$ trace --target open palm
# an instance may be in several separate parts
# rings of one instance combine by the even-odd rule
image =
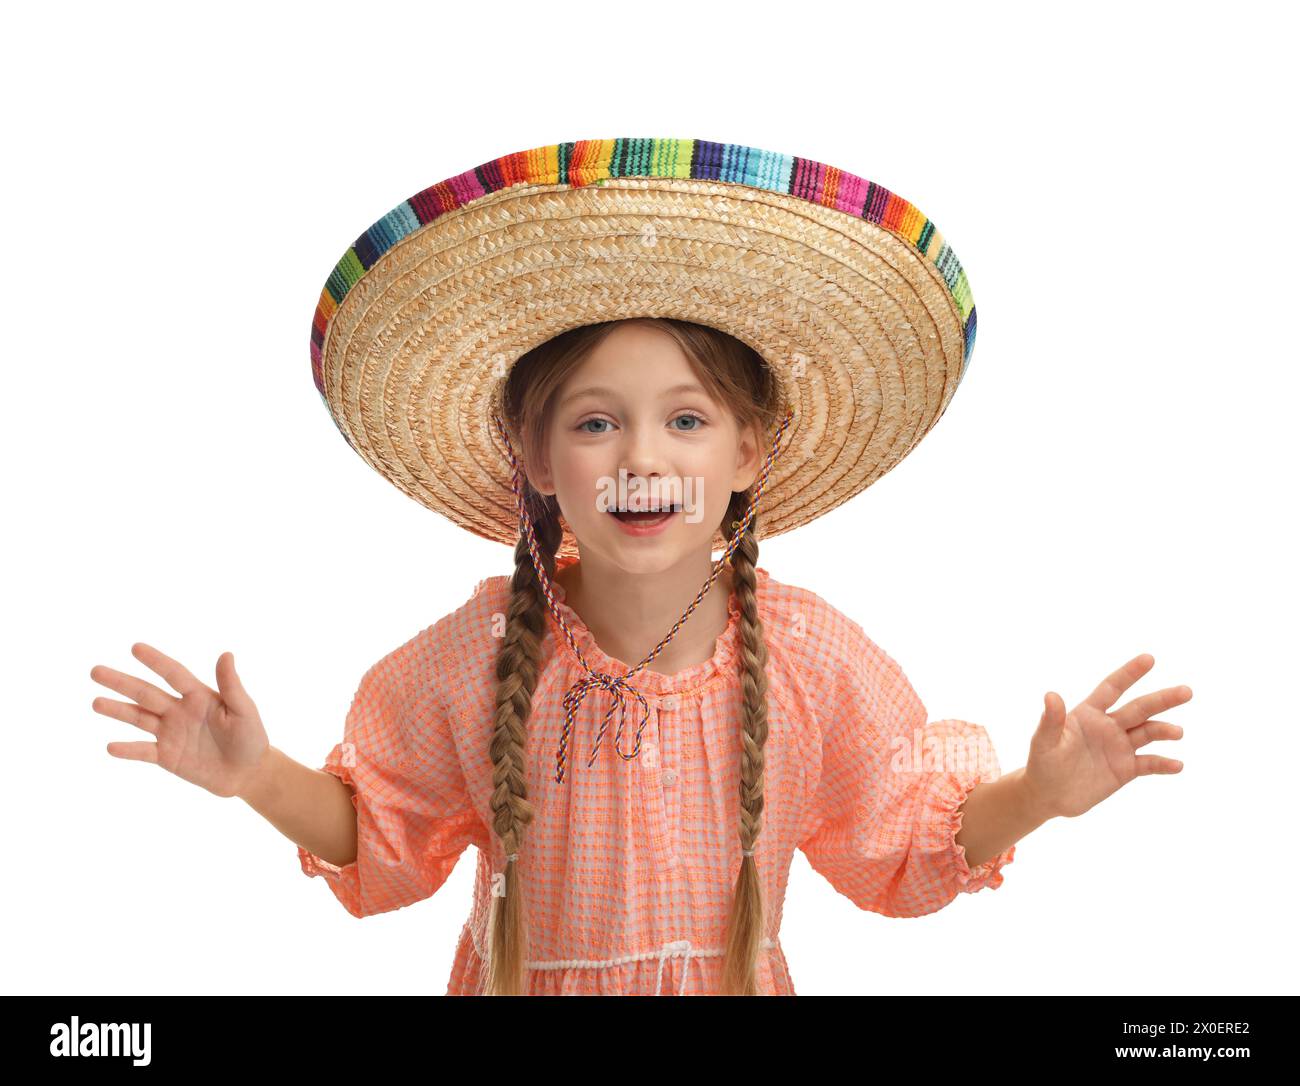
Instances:
[[[1182,726],[1151,718],[1156,714],[1190,700],[1193,692],[1186,686],[1173,687],[1135,698],[1117,711],[1110,711],[1118,697],[1154,666],[1154,657],[1143,653],[1105,679],[1086,700],[1067,715],[1064,702],[1055,692],[1045,696],[1045,711],[1031,742],[1025,780],[1046,814],[1072,817],[1082,814],[1140,775],[1179,773],[1183,762],[1154,754],[1137,755],[1137,751],[1151,741],[1182,738]]]
[[[217,663],[218,690],[211,689],[179,663],[143,642],[132,646],[133,655],[164,678],[179,698],[142,679],[99,665],[91,669],[91,679],[134,700],[127,703],[99,696],[91,705],[96,712],[134,725],[153,736],[156,741],[110,742],[106,751],[114,757],[151,762],[221,797],[237,796],[254,776],[270,743],[258,712],[235,671],[232,653],[222,654]]]

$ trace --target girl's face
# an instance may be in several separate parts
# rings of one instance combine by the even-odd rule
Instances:
[[[610,333],[561,386],[544,445],[547,462],[528,475],[542,494],[555,494],[565,519],[580,542],[583,556],[595,555],[631,574],[662,572],[688,556],[711,555],[711,540],[735,491],[745,490],[756,480],[762,458],[753,432],[740,433],[731,412],[705,394],[675,339],[651,326],[623,324]],[[629,531],[611,510],[670,505],[680,508],[653,531]]]

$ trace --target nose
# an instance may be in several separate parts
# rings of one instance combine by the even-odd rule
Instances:
[[[651,447],[654,439],[646,440],[637,439],[635,448],[630,449],[620,462],[620,473],[626,475],[626,485],[630,493],[634,487],[639,489],[643,488],[647,494],[657,494],[659,490],[667,485],[671,473],[659,452]]]
[[[634,476],[640,476],[648,480],[653,477],[663,474],[668,468],[667,456],[662,435],[651,428],[637,428],[634,433],[630,430],[623,444],[620,459],[620,467],[628,472],[629,479]]]

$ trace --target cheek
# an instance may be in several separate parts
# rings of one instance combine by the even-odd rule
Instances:
[[[605,456],[595,449],[584,449],[579,446],[571,446],[553,453],[551,460],[554,483],[560,494],[576,502],[594,497],[599,481],[608,474]]]
[[[734,471],[735,457],[734,446],[721,441],[700,446],[688,460],[683,462],[682,467],[683,472],[689,471],[703,479],[705,487],[724,488],[729,487]]]
[[[721,517],[731,499],[731,485],[733,477],[734,453],[731,449],[700,448],[697,453],[681,464],[682,475],[692,479],[693,497],[711,515]]]

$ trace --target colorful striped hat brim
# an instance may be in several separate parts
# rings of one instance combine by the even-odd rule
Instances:
[[[811,520],[860,492],[902,460],[942,416],[968,368],[976,332],[976,313],[966,273],[941,232],[915,206],[876,183],[817,161],[735,144],[669,139],[611,139],[559,143],[506,155],[430,186],[399,204],[361,234],[338,262],[322,290],[311,330],[313,381],[340,431],[359,455],[407,495],[481,536],[514,545],[519,528],[509,460],[490,419],[510,364],[538,344],[576,326],[640,316],[673,317],[719,328],[752,346],[771,368],[793,420],[765,493],[761,535],[774,536]],[[560,554],[576,554],[576,543],[566,530]]]

